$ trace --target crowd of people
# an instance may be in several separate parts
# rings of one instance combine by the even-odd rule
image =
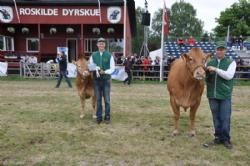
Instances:
[[[243,43],[245,39],[244,38],[241,34],[239,37],[233,36],[229,42],[228,45],[231,47],[236,47],[234,48],[238,49],[242,50],[243,48]]]

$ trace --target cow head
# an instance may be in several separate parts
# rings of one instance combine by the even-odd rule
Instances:
[[[86,57],[80,57],[77,61],[73,61],[73,65],[74,64],[76,65],[76,69],[78,74],[79,75],[84,79],[86,79],[89,75],[90,77],[90,73],[88,69],[88,61],[84,58]]]
[[[205,79],[206,74],[205,70],[206,64],[208,60],[211,56],[210,52],[209,54],[205,54],[200,48],[192,48],[188,53],[184,53],[181,57],[185,62],[188,70],[192,75],[195,79],[200,80],[201,80]]]

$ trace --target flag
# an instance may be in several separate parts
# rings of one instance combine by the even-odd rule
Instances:
[[[169,32],[168,25],[168,14],[167,13],[168,11],[165,4],[165,0],[164,2],[163,13],[163,18],[164,32],[163,34],[165,35],[163,36],[167,36]]]

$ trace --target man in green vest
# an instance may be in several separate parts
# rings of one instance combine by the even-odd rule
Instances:
[[[107,125],[108,124],[110,123],[110,99],[111,79],[111,74],[114,72],[115,68],[115,64],[114,59],[110,52],[109,52],[105,50],[106,44],[106,42],[104,38],[99,38],[97,42],[98,51],[94,52],[91,56],[89,62],[89,69],[91,65],[92,66],[90,70],[92,70],[92,72],[94,67],[94,88],[97,103],[96,108],[96,119],[98,124],[100,124],[103,120],[102,114],[103,110],[102,103],[102,98],[104,98],[105,104],[105,112],[104,119]]]
[[[207,84],[207,95],[212,115],[215,132],[214,135],[215,137],[213,141],[208,143],[203,144],[204,147],[209,147],[215,145],[223,144],[227,149],[232,149],[232,145],[230,139],[230,131],[231,109],[231,99],[233,87],[233,79],[236,69],[236,62],[232,60],[225,56],[226,50],[227,50],[225,42],[218,42],[216,49],[216,56],[208,62],[207,67],[208,72],[206,80]]]

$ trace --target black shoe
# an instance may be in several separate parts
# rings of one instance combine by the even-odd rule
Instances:
[[[110,124],[110,117],[104,117],[105,122],[106,124]]]
[[[102,120],[97,120],[97,122],[96,120],[97,124],[101,124]]]
[[[233,147],[230,141],[226,141],[225,140],[224,145],[227,149],[232,149]]]
[[[218,139],[214,139],[213,141],[206,143],[203,144],[203,147],[207,148],[213,146],[217,145],[222,144],[222,141]]]
[[[105,120],[106,125],[107,124],[110,124],[110,120]]]

